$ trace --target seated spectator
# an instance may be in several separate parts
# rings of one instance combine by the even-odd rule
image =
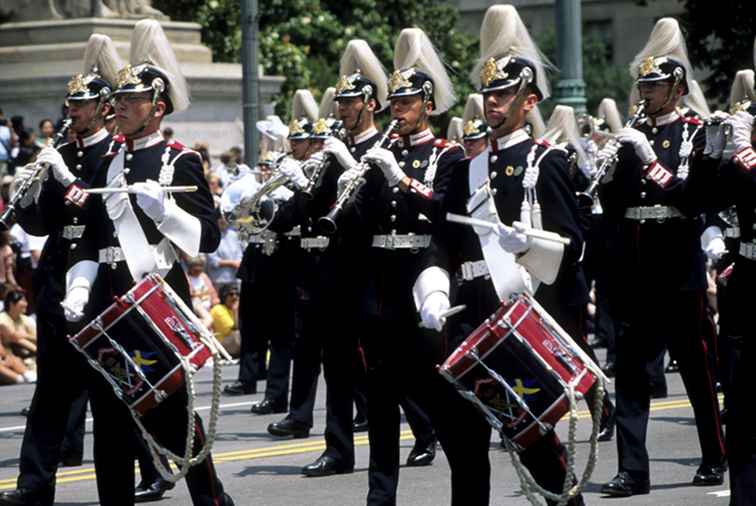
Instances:
[[[233,148],[227,153],[222,154],[220,158],[221,163],[212,170],[221,178],[221,184],[223,188],[228,188],[228,186],[245,175],[251,172],[251,169],[245,164],[242,161],[239,148]]]
[[[18,285],[14,275],[15,263],[15,254],[11,246],[10,235],[8,231],[0,232],[0,283],[5,283],[17,287]]]
[[[7,120],[4,116],[2,109],[0,109],[0,177],[4,176],[8,171],[8,164],[10,163],[13,149],[15,142],[15,134],[9,125]]]
[[[10,290],[6,295],[4,301],[4,309],[0,314],[0,334],[4,347],[20,358],[27,359],[36,355],[37,349],[37,341],[36,326],[34,320],[25,314],[28,306],[25,294],[20,290]]]
[[[187,272],[193,309],[209,330],[212,326],[212,318],[209,312],[212,307],[220,302],[217,292],[211,280],[205,271],[205,258],[201,255],[189,259],[187,263]]]
[[[22,360],[8,351],[0,344],[0,384],[7,384],[32,383],[36,382],[37,376],[35,372],[26,367]]]
[[[233,358],[238,358],[240,350],[240,333],[238,327],[239,295],[239,290],[234,282],[220,286],[220,295],[221,303],[213,306],[210,312],[212,319],[212,329],[216,338]]]
[[[205,175],[209,174],[210,170],[210,157],[208,143],[196,142],[193,147],[193,150],[199,153],[201,158],[203,167],[203,171]]]
[[[223,189],[220,176],[216,173],[212,172],[207,175],[208,186],[210,191],[214,198],[219,197],[223,194]]]
[[[223,216],[219,216],[218,222],[221,232],[221,241],[216,251],[208,255],[208,265],[207,272],[215,286],[220,286],[224,284],[233,283],[236,281],[236,274],[239,268],[243,254],[243,248],[237,233],[229,224]]]
[[[28,163],[33,162],[40,149],[35,145],[36,134],[31,130],[24,129],[18,133],[19,141],[18,147],[12,160],[11,174],[15,174],[16,169],[22,167]]]

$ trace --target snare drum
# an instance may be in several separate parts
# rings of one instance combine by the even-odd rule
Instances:
[[[200,369],[212,355],[210,350],[201,339],[201,325],[179,297],[158,274],[153,274],[146,277],[124,295],[117,298],[111,306],[69,340],[107,380],[121,399],[138,415],[143,415],[186,384],[186,380],[182,359],[186,360],[192,371]]]
[[[529,295],[521,294],[512,297],[503,303],[499,310],[481,325],[451,354],[440,368],[440,373],[457,388],[460,394],[475,405],[483,414],[488,422],[519,449],[526,448],[555,426],[558,420],[569,411],[570,405],[568,394],[569,385],[573,384],[577,394],[584,395],[597,380],[586,363],[587,358],[571,338],[553,324],[551,318]]]

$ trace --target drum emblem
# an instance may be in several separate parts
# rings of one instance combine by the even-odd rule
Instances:
[[[135,350],[133,354],[132,359],[137,366],[138,366],[146,373],[150,372],[151,366],[158,362],[156,360],[151,360],[150,357],[156,356],[156,352],[143,352],[139,350]]]
[[[193,349],[200,345],[199,343],[193,340],[191,334],[187,330],[182,324],[180,320],[174,316],[169,316],[164,319],[165,324],[173,331],[176,336],[180,338],[183,342],[189,349]]]
[[[143,383],[137,372],[133,368],[128,359],[119,351],[113,348],[106,348],[100,350],[98,354],[98,361],[107,372],[123,390],[126,394],[131,395],[141,387]]]

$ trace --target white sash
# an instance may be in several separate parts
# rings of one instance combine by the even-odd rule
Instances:
[[[132,206],[127,192],[108,194],[103,196],[108,215],[113,223],[116,234],[130,272],[134,281],[139,281],[146,275],[153,272],[158,272],[164,276],[170,269],[173,263],[162,242],[157,247],[161,261],[157,262],[154,248],[149,244]],[[122,187],[126,185],[123,169],[125,155],[125,151],[122,147],[109,166],[107,176],[107,187]]]
[[[501,301],[509,298],[512,294],[526,292],[533,293],[533,288],[530,276],[524,268],[516,262],[514,254],[506,251],[499,244],[498,235],[491,230],[473,227],[479,239],[483,256],[497,294]],[[496,223],[500,222],[491,190],[488,174],[488,159],[491,148],[487,148],[484,152],[471,160],[469,168],[469,186],[471,195],[467,205],[468,214],[474,218],[480,219]]]

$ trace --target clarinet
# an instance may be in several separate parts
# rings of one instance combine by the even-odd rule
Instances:
[[[577,194],[578,201],[585,205],[586,208],[592,208],[595,199],[595,195],[601,180],[612,166],[617,162],[617,154],[603,160],[595,173],[588,188],[583,192]],[[640,100],[637,105],[633,116],[629,119],[625,125],[626,128],[634,127],[641,119],[645,112],[646,100]],[[618,143],[615,137],[606,142]]]
[[[312,168],[312,172],[307,185],[303,188],[302,193],[307,200],[312,200],[313,198],[315,189],[319,187],[327,166],[333,157],[329,154],[325,154],[320,162],[316,162]],[[339,121],[334,124],[332,130],[335,132],[333,137],[342,141],[346,140],[347,131],[343,126],[343,122]]]
[[[335,204],[326,216],[319,218],[318,223],[326,233],[331,234],[335,233],[338,229],[337,220],[344,207],[365,183],[364,175],[371,168],[367,162],[361,161],[359,165],[355,168],[358,174],[346,184],[342,191],[338,195]],[[380,139],[376,143],[372,148],[382,147],[389,141],[390,135],[399,125],[399,120],[395,119],[390,123]]]
[[[14,216],[17,205],[24,197],[31,187],[33,183],[37,181],[43,171],[48,168],[46,163],[36,163],[35,170],[31,177],[27,178],[21,186],[17,190],[13,196],[9,201],[7,207],[0,217],[0,227],[6,230],[10,227],[10,219]],[[67,117],[63,122],[62,126],[56,134],[53,139],[52,147],[55,148],[64,140],[73,120]]]

